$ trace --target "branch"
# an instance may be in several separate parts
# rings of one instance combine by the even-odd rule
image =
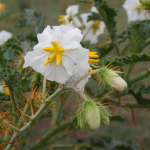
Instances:
[[[147,77],[150,76],[150,71],[146,70],[148,71],[145,71],[140,74],[133,77],[129,79],[128,83],[132,84]]]
[[[73,148],[90,148],[93,146],[90,144],[58,144],[56,145],[52,145],[48,148],[53,149],[61,149],[66,148],[64,149]],[[101,146],[100,145],[100,147],[101,147]]]
[[[30,148],[27,150],[34,150],[39,147],[43,146],[50,138],[52,136],[66,128],[67,125],[71,124],[76,121],[77,117],[72,117],[74,118],[68,119],[68,120],[63,122],[63,123],[56,127],[51,130],[50,130],[38,141]]]
[[[73,87],[67,87],[59,89],[57,91],[47,98],[47,103],[44,103],[34,116],[30,118],[30,122],[29,122],[24,126],[22,127],[18,133],[15,133],[11,139],[10,144],[8,144],[5,150],[11,150],[15,144],[18,139],[26,132],[31,129],[40,117],[45,110],[51,103],[54,99],[55,98],[60,94],[65,91],[69,90],[70,92],[70,90],[77,91],[77,89]]]
[[[121,103],[114,100],[107,100],[110,102],[113,104],[114,104],[121,107],[124,106],[122,107],[127,107],[131,109],[136,108],[150,108],[150,106],[148,105],[143,105],[136,103],[125,103],[123,102]]]

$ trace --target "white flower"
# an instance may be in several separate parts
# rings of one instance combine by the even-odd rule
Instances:
[[[11,33],[4,30],[3,29],[0,33],[0,45],[4,44],[6,41],[12,37],[12,34]]]
[[[92,14],[90,13],[85,13],[81,14],[81,17],[83,21],[83,23],[86,28],[83,32],[84,38],[83,42],[84,41],[90,41],[90,44],[94,44],[98,42],[98,36],[104,33],[105,25],[103,21],[91,21],[87,22],[89,14],[90,15]],[[97,9],[95,8],[97,7],[92,7],[91,12],[93,12],[98,13]]]
[[[126,10],[128,18],[128,22],[135,21],[141,20],[140,21],[145,19],[146,15],[147,14],[145,10],[142,10],[139,6],[141,5],[139,1],[140,0],[126,0],[124,4],[123,3],[123,8]]]
[[[35,46],[33,51],[32,52],[28,52],[26,56],[25,57],[25,63],[23,67],[24,68],[30,66],[35,70],[45,76],[47,80],[55,81],[62,84],[65,84],[68,79],[72,76],[78,73],[81,69],[86,70],[86,67],[88,71],[89,66],[88,62],[89,56],[88,57],[89,50],[85,49],[79,44],[83,37],[80,30],[76,28],[62,25],[60,26],[53,26],[52,30],[49,25],[44,29],[43,33],[37,35],[39,43]]]
[[[61,18],[57,20],[60,22],[63,22],[63,25],[69,25],[71,21],[73,21],[73,25],[76,27],[78,27],[78,28],[82,26],[81,22],[80,21],[76,15],[77,15],[79,7],[78,5],[73,5],[69,6],[66,10],[66,15],[62,15],[58,16]]]
[[[114,89],[118,91],[123,91],[126,87],[127,89],[127,83],[117,74],[113,71],[111,73],[111,77],[107,76],[109,77],[106,77],[106,78],[108,82]]]
[[[7,95],[10,95],[8,87],[5,86],[7,85],[0,85],[0,93]]]

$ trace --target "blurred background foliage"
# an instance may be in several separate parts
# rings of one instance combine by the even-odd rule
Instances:
[[[88,130],[81,130],[76,132],[72,134],[68,137],[60,141],[60,143],[74,143],[78,140],[79,144],[83,142],[81,141],[88,142],[90,138],[94,138],[94,144],[96,144],[96,140],[104,139],[104,144],[109,146],[106,148],[109,150],[113,150],[113,147],[109,147],[111,142],[118,144],[123,143],[122,139],[127,141],[123,144],[127,146],[121,150],[131,150],[128,148],[128,144],[135,149],[140,149],[144,148],[148,150],[150,146],[149,139],[150,141],[150,121],[149,110],[145,109],[134,109],[135,119],[134,123],[130,110],[122,109],[124,108],[116,107],[114,114],[115,116],[113,117],[110,125],[105,127],[101,126],[98,130],[94,131]],[[4,29],[11,32],[15,35],[17,35],[21,32],[27,33],[31,32],[25,28],[16,28],[16,23],[21,18],[20,14],[22,13],[24,9],[34,9],[38,12],[41,12],[46,18],[44,26],[48,25],[59,25],[58,18],[59,15],[65,14],[66,9],[69,5],[76,4],[80,4],[80,10],[79,8],[80,13],[84,12],[88,12],[91,8],[83,8],[85,4],[77,2],[74,0],[10,0],[4,1],[1,2],[5,3],[5,11],[12,11],[13,13],[7,18],[0,23],[0,30]],[[117,25],[117,34],[121,34],[129,25],[127,22],[127,18],[125,10],[121,7],[125,0],[107,0],[108,4],[118,10],[118,16],[116,17]],[[29,132],[30,137],[28,143],[30,144],[38,139],[43,132],[44,134],[49,127],[50,119],[44,118],[39,121],[37,125],[39,129],[34,129]],[[141,64],[139,63],[136,64],[134,70],[131,75],[132,76],[142,71],[147,67],[150,66],[147,62]],[[147,78],[143,80],[136,83],[139,87],[144,84],[149,87],[150,79]],[[100,39],[99,44],[106,42],[108,38],[106,34],[101,36]],[[122,101],[129,102],[135,99],[131,96],[122,97]],[[71,102],[67,102],[67,106],[66,105],[64,111],[69,112],[73,108],[66,107],[68,106],[74,107]],[[150,54],[149,47],[148,47],[143,51]],[[142,95],[145,98],[150,98],[146,93]],[[133,143],[128,141],[134,141],[139,148],[136,147]],[[91,87],[90,81],[86,86]],[[114,51],[108,54],[110,55],[114,55]],[[98,87],[94,84],[93,87],[95,89]],[[37,134],[36,130],[40,131]],[[122,116],[121,119],[118,115]],[[136,89],[134,93],[137,93]],[[100,148],[96,149],[100,150]]]

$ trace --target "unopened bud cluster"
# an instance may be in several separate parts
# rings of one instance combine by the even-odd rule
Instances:
[[[78,125],[81,129],[86,128],[89,124],[89,127],[93,130],[95,130],[99,128],[100,124],[106,125],[105,126],[109,124],[109,116],[110,116],[109,114],[102,104],[98,104],[96,103],[92,100],[86,99],[84,103],[82,108],[80,109],[79,110],[77,114],[78,124]]]

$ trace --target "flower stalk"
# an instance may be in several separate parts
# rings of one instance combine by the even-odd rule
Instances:
[[[6,149],[4,150],[11,150],[15,144],[18,139],[25,133],[32,128],[37,121],[40,117],[42,114],[46,109],[58,95],[65,91],[77,91],[77,89],[73,87],[63,87],[65,88],[61,88],[57,90],[57,91],[47,98],[47,99],[46,103],[44,103],[34,116],[31,117],[29,122],[24,126],[20,129],[18,133],[15,133],[11,139],[11,143],[7,145]]]
[[[7,126],[11,128],[13,130],[17,132],[19,132],[19,129],[12,125],[8,122],[5,120],[3,120],[3,123]]]

